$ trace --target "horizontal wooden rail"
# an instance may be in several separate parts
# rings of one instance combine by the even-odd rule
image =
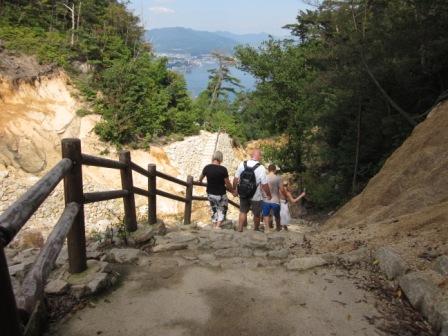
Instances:
[[[149,191],[136,187],[133,188],[135,194],[137,194],[141,196],[149,197],[150,194]]]
[[[193,185],[198,186],[206,187],[207,185],[206,183],[197,181],[193,181]]]
[[[131,168],[132,170],[137,172],[147,177],[149,177],[149,172],[145,169],[142,167],[138,165],[133,162],[131,162]]]
[[[179,184],[183,186],[188,186],[187,182],[184,181],[166,174],[159,171],[156,171],[156,176],[172,182]]]
[[[127,167],[126,164],[122,163],[123,162],[116,161],[109,159],[98,157],[86,154],[82,154],[82,164],[85,165],[100,167],[106,168],[119,169],[124,169]]]
[[[231,200],[229,200],[229,204],[230,204],[239,209],[240,207],[241,206],[237,203]]]
[[[70,170],[72,166],[72,161],[69,159],[62,159],[43,177],[26,192],[3,213],[0,217],[0,234],[4,237],[0,237],[0,239],[5,246],[11,241],[27,221],[44,201],[62,179]]]
[[[104,191],[98,192],[84,193],[84,204],[86,204],[96,202],[105,201],[120,198],[129,195],[129,191],[127,190],[115,190],[111,191]]]
[[[64,243],[66,237],[80,209],[80,205],[72,201],[66,206],[60,218],[54,227],[31,269],[27,274],[22,284],[21,291],[17,301],[18,308],[30,316],[33,311],[36,304],[43,298],[45,285],[49,275],[52,270]]]
[[[194,196],[191,198],[195,201],[208,201],[208,198],[204,196]]]
[[[208,198],[204,196],[193,196],[193,200],[196,201],[208,201]],[[230,204],[239,209],[240,208],[239,204],[229,199],[228,201],[229,203]]]
[[[187,199],[183,197],[171,194],[167,192],[163,191],[157,189],[156,192],[157,195],[168,198],[174,200],[182,202],[187,202]]]

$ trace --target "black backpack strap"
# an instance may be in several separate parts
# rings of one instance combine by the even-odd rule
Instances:
[[[247,161],[244,161],[243,163],[244,169],[245,171],[248,167],[247,166]]]
[[[258,163],[252,167],[253,171],[254,171],[262,164]]]

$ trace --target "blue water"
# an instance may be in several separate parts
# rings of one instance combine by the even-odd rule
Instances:
[[[202,91],[206,89],[209,78],[209,73],[206,71],[217,67],[217,65],[208,63],[200,66],[195,66],[191,68],[191,71],[187,72],[182,72],[184,75],[187,82],[187,87],[193,97],[197,97]],[[255,86],[255,78],[251,76],[251,75],[236,68],[231,68],[231,75],[239,79],[243,87],[238,90],[248,91],[252,90]]]

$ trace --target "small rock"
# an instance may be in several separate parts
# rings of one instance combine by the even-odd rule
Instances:
[[[227,249],[222,249],[218,250],[214,253],[216,257],[228,258],[241,257],[251,257],[253,253],[251,249],[245,248],[229,248]]]
[[[184,243],[197,242],[198,240],[198,238],[194,235],[190,233],[186,232],[173,232],[166,234],[165,238],[167,238],[171,240],[172,242],[177,243]]]
[[[130,248],[126,249],[122,249],[114,248],[109,251],[107,255],[107,260],[111,262],[120,263],[137,263],[139,258],[139,256],[145,255],[146,254],[142,251],[138,249],[134,249]]]
[[[79,284],[81,285],[75,285],[71,286],[71,291],[72,295],[76,297],[78,299],[80,299],[88,295],[89,294],[89,290],[87,286],[83,284]]]
[[[289,255],[289,250],[287,249],[281,249],[277,250],[271,251],[268,253],[268,256],[272,258],[283,259],[287,258]]]
[[[426,318],[430,318],[430,315],[433,310],[435,299],[437,292],[437,287],[427,278],[422,274],[418,272],[414,272],[403,276],[399,278],[399,284],[402,290],[406,296],[409,300],[413,307],[421,311]]]
[[[140,230],[133,234],[134,239],[137,245],[138,244],[143,244],[149,241],[154,237],[156,233],[156,229],[152,227],[148,228],[144,228]]]
[[[95,294],[99,292],[105,288],[110,284],[109,279],[111,275],[107,273],[96,273],[94,277],[87,285],[88,291],[89,289],[89,294]]]
[[[18,264],[8,267],[10,276],[14,276],[19,278],[23,278],[25,275],[31,268],[34,263],[35,259],[35,257],[30,257],[26,259],[25,259],[19,264]]]
[[[295,258],[286,263],[286,268],[289,270],[302,271],[321,266],[327,265],[328,263],[326,260],[318,256],[313,256],[309,257],[305,257]]]
[[[46,294],[55,295],[61,295],[67,293],[68,290],[70,286],[67,282],[63,280],[57,279],[58,280],[53,280],[47,283],[45,287],[45,292]]]
[[[242,245],[246,247],[256,249],[254,248],[263,249],[267,248],[268,240],[265,234],[257,231],[246,231],[244,235],[240,238]]]
[[[216,250],[223,249],[233,248],[238,246],[238,244],[232,241],[214,241],[211,247]]]
[[[352,264],[356,264],[364,261],[368,261],[370,257],[370,252],[368,248],[364,247],[363,247],[344,254],[340,256],[341,259],[346,262]]]
[[[266,257],[268,254],[268,252],[261,250],[255,249],[253,252],[254,256],[257,257]]]
[[[95,251],[87,251],[86,256],[87,254],[87,259],[91,259],[100,260],[100,259],[103,255],[104,254],[103,252]]]
[[[152,251],[155,253],[170,251],[173,251],[186,249],[188,248],[188,244],[184,243],[166,243],[164,244],[155,246]]]
[[[391,280],[395,279],[400,276],[405,274],[409,269],[409,267],[405,261],[401,257],[398,253],[393,250],[389,248],[382,247],[377,250],[375,257],[378,260],[380,269],[385,273],[387,277]]]
[[[436,259],[434,267],[434,270],[441,274],[441,275],[446,276],[448,275],[448,256],[444,256],[446,255],[442,256],[441,256]]]

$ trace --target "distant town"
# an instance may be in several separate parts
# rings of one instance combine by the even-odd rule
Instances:
[[[156,57],[165,57],[169,60],[167,66],[172,70],[183,73],[190,73],[193,68],[206,66],[211,67],[215,65],[216,61],[211,54],[198,55],[194,56],[193,55],[179,52],[180,53],[156,53]]]

